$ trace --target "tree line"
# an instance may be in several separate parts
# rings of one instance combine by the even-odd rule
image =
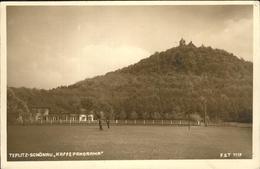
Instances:
[[[253,64],[237,57],[223,50],[203,46],[197,47],[191,43],[187,44],[183,43],[181,45],[162,52],[157,52],[149,57],[140,61],[136,64],[99,76],[81,81],[72,85],[59,87],[49,90],[44,90],[24,88],[8,88],[8,114],[10,114],[10,118],[19,114],[28,114],[30,107],[50,107],[52,112],[80,113],[80,109],[84,109],[88,112],[94,112],[97,117],[99,112],[104,112],[106,118],[117,119],[186,119],[190,117],[193,119],[199,119],[206,118],[211,121],[227,121],[252,122],[253,80]]]

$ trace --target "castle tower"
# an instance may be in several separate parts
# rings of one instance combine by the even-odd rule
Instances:
[[[179,46],[185,46],[186,44],[185,40],[182,38],[181,39],[179,42]]]
[[[192,42],[191,40],[190,43],[187,45],[190,47],[196,47]]]

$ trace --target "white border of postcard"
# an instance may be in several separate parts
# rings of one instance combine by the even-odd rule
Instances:
[[[1,129],[1,168],[11,168],[18,169],[22,168],[26,169],[53,168],[63,168],[61,169],[74,168],[127,168],[131,169],[136,168],[145,168],[149,169],[158,168],[193,168],[204,169],[212,168],[219,169],[217,168],[254,169],[260,168],[259,145],[259,141],[260,137],[259,133],[260,129],[259,117],[260,109],[259,103],[260,93],[260,80],[259,82],[260,68],[259,43],[260,38],[259,33],[260,26],[259,25],[259,1],[124,1],[94,1],[82,2],[78,2],[7,2],[1,3],[1,63]],[[98,5],[252,5],[254,8],[254,29],[253,72],[254,76],[253,85],[253,154],[252,159],[244,159],[240,160],[236,159],[204,160],[117,160],[95,161],[54,161],[36,162],[32,161],[28,162],[11,162],[7,161],[7,154],[6,111],[6,90],[7,84],[6,79],[7,77],[6,70],[6,6],[16,6],[18,5],[26,5],[37,6],[41,5],[50,6],[59,6]]]

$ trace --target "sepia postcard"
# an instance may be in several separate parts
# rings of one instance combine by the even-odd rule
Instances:
[[[147,169],[160,168],[198,168],[202,169],[241,168],[256,169],[260,167],[259,145],[260,129],[259,117],[260,109],[258,102],[260,97],[259,84],[260,63],[259,48],[259,1],[128,1],[88,1],[86,2],[9,2],[1,3],[1,154],[1,169],[36,168],[143,168]]]

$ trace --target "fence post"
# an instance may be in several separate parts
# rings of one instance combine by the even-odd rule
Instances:
[[[171,126],[172,124],[172,119],[171,121]]]
[[[144,119],[144,123],[145,125],[145,121]]]
[[[118,120],[116,120],[116,124],[118,124]]]

